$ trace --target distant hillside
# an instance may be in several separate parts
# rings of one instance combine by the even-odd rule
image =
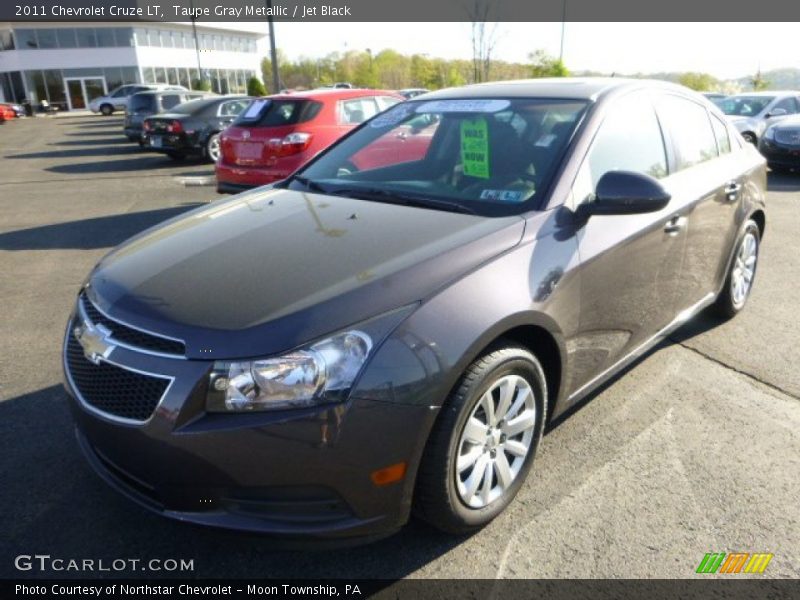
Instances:
[[[768,89],[779,90],[800,90],[800,68],[784,68],[761,72],[762,76],[768,83]],[[621,77],[646,78],[677,82],[681,76],[681,72],[637,73],[633,74],[613,73],[604,73],[589,71],[574,71],[573,76],[604,76],[615,75]],[[748,91],[752,89],[751,75],[748,75],[729,80],[721,80],[719,89],[731,93],[738,91]]]

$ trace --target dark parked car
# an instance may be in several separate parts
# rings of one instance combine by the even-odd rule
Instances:
[[[146,117],[169,110],[186,101],[215,95],[207,92],[176,90],[151,90],[137,93],[129,97],[124,120],[124,134],[131,141],[143,145],[143,122]]]
[[[430,90],[423,88],[408,88],[406,89],[398,90],[398,93],[402,96],[407,99],[411,99],[423,94],[428,93]]]
[[[772,170],[779,171],[800,170],[800,116],[794,115],[768,127],[759,142],[759,150],[766,158],[769,166]]]
[[[765,222],[765,161],[703,97],[672,84],[618,79],[561,79],[488,84],[441,91],[398,105],[364,123],[283,182],[204,207],[141,234],[103,258],[79,292],[64,340],[64,367],[80,444],[93,468],[116,489],[159,514],[189,522],[289,536],[329,538],[385,536],[402,526],[413,511],[444,531],[467,532],[486,524],[506,507],[527,479],[544,427],[708,305],[730,318],[744,308],[753,284]],[[412,135],[428,136],[427,150],[410,161],[402,150]],[[374,155],[369,168],[356,169],[360,155]]]
[[[233,95],[198,99],[183,103],[164,113],[145,118],[143,126],[143,143],[151,150],[164,153],[174,159],[181,159],[189,155],[199,155],[212,162],[216,162],[220,154],[219,135],[249,104],[253,97]]]

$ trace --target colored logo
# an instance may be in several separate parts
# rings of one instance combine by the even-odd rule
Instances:
[[[743,553],[707,553],[697,568],[696,572],[703,574],[716,574],[763,573],[767,567],[774,555],[770,553]]]

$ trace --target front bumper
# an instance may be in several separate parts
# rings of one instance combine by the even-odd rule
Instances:
[[[800,168],[800,146],[792,146],[762,139],[759,144],[759,151],[766,159],[769,166],[772,167],[794,168],[796,169]]]
[[[406,522],[410,513],[414,476],[427,433],[437,412],[427,407],[360,399],[337,405],[298,410],[243,414],[208,414],[204,409],[210,362],[156,356],[117,346],[105,361],[123,369],[172,379],[149,419],[133,424],[90,406],[72,376],[67,350],[72,332],[69,326],[64,351],[65,386],[69,394],[80,446],[94,470],[117,490],[144,507],[163,516],[202,525],[273,534],[280,537],[325,540],[352,538],[370,539],[392,534]],[[400,462],[408,463],[407,477],[390,485],[374,485],[370,473]]]

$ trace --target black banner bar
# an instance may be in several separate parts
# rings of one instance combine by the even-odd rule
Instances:
[[[755,578],[706,576],[690,580],[452,580],[277,580],[118,580],[108,579],[86,580],[4,580],[0,586],[0,598],[54,598],[75,600],[81,598],[117,599],[134,598],[184,599],[191,598],[236,599],[243,600],[273,598],[314,599],[330,598],[349,599],[375,598],[381,600],[422,600],[430,598],[445,600],[510,600],[518,598],[546,598],[550,600],[615,600],[632,599],[665,600],[682,599],[779,600],[800,598],[800,580],[774,580]]]
[[[622,22],[702,22],[737,21],[741,22],[800,21],[800,2],[781,0],[760,0],[756,2],[724,2],[717,0],[553,0],[364,0],[273,0],[270,14],[276,21],[359,22],[460,22],[480,21],[499,22],[558,22],[563,21]],[[57,21],[191,21],[223,22],[265,21],[269,10],[264,0],[3,0],[0,4],[0,20],[40,22]],[[742,40],[728,40],[736,44]]]

